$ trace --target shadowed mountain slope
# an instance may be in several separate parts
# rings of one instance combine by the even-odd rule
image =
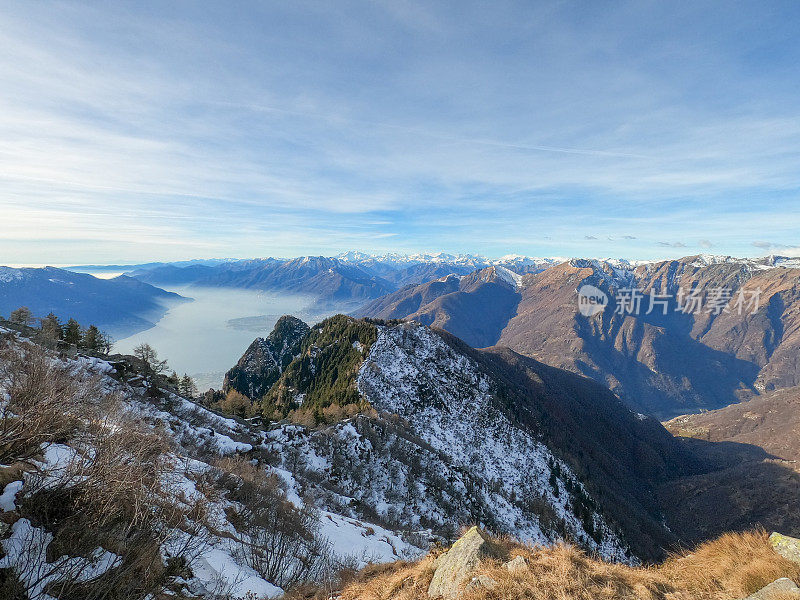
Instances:
[[[109,279],[100,279],[88,274],[77,273],[52,267],[38,268],[17,268],[0,267],[0,314],[6,315],[23,305],[30,308],[35,317],[41,318],[52,312],[63,320],[74,318],[83,324],[94,324],[118,339],[149,328],[165,313],[170,303],[190,301],[188,299],[124,275]]]
[[[468,276],[461,279],[456,290],[454,279],[407,288],[367,304],[357,314],[385,318],[413,319],[443,328],[473,345],[499,344],[551,365],[585,375],[605,385],[638,411],[667,418],[680,414],[724,406],[769,390],[800,385],[800,271],[796,261],[774,257],[756,260],[693,256],[678,260],[634,265],[618,261],[572,260],[523,277],[500,301],[497,295],[464,290]],[[577,290],[589,283],[610,297],[607,307],[598,314],[588,317],[578,311]],[[641,291],[640,309],[633,313],[617,310],[619,292],[633,288]],[[703,303],[696,311],[684,304],[691,290],[698,290]],[[728,295],[716,310],[712,303],[718,289]],[[667,296],[665,304],[649,301],[650,291]]]

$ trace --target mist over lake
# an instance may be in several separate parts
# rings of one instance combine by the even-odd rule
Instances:
[[[219,389],[226,371],[233,366],[254,338],[268,335],[279,317],[285,314],[292,314],[312,324],[338,311],[313,311],[312,307],[315,299],[311,297],[270,292],[188,286],[163,287],[195,301],[173,305],[155,327],[117,341],[114,346],[114,352],[131,353],[134,347],[145,342],[154,347],[162,359],[168,359],[169,367],[180,374],[187,373],[194,377],[201,392],[211,387]]]

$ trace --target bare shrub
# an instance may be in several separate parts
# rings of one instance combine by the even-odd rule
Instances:
[[[83,407],[102,395],[99,379],[74,372],[65,364],[51,359],[41,347],[28,343],[10,344],[8,338],[0,338],[0,464],[26,459],[39,452],[42,444],[52,443],[66,438],[74,431],[82,415]]]
[[[189,565],[207,545],[210,527],[206,500],[189,496],[185,491],[185,479],[167,437],[127,414],[118,398],[80,368],[55,361],[35,346],[24,344],[17,349],[6,345],[2,359],[2,386],[6,393],[0,415],[0,455],[6,460],[29,459],[22,492],[16,497],[20,519],[9,545],[10,569],[30,600],[50,596],[66,600],[78,598],[88,600],[142,598],[162,591],[174,576],[187,574]],[[46,456],[44,461],[29,460],[44,448]]]
[[[228,510],[228,519],[238,533],[238,558],[257,572],[262,577],[285,589],[305,582],[318,580],[330,560],[329,542],[320,536],[318,513],[308,505],[298,508],[287,498],[285,484],[277,475],[265,473],[262,468],[239,458],[227,458],[219,461],[218,486],[228,490],[228,497],[235,505]]]

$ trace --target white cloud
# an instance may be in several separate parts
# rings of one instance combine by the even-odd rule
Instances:
[[[575,251],[598,230],[643,255],[659,251],[661,235],[692,240],[706,234],[729,253],[753,250],[746,240],[763,233],[785,240],[800,228],[798,205],[800,129],[796,103],[778,75],[770,86],[737,93],[748,82],[710,15],[690,31],[669,31],[672,14],[661,14],[657,30],[632,53],[625,32],[638,30],[641,7],[633,3],[595,14],[588,28],[564,6],[503,5],[491,10],[411,2],[371,5],[343,2],[334,9],[317,3],[247,5],[220,18],[214,5],[187,5],[185,10],[41,2],[11,7],[0,26],[0,50],[8,59],[0,64],[0,145],[0,250],[22,263],[38,242],[37,252],[89,256],[97,251],[129,253],[131,258],[187,257],[204,253],[243,255],[357,247],[420,247],[433,235],[451,248],[476,245],[508,251]],[[761,15],[742,15],[742,27]],[[683,248],[682,242],[662,242],[664,247]]]

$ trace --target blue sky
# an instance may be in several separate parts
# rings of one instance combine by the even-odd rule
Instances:
[[[312,2],[41,2],[0,2],[0,263],[108,263],[212,257],[290,256],[344,251],[433,251],[656,258],[708,252],[739,255],[800,254],[800,6],[794,2],[414,2],[405,0]]]

